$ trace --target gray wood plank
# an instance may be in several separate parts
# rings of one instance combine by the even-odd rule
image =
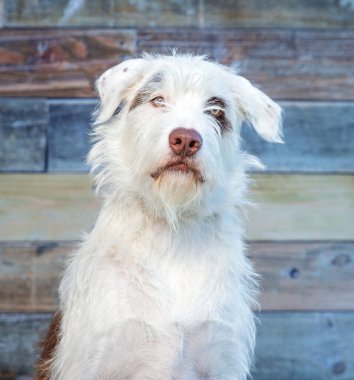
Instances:
[[[260,324],[258,328],[256,351],[256,361],[252,379],[257,380],[352,380],[354,371],[354,313],[336,312],[290,313],[271,312],[259,314]],[[38,352],[38,343],[49,323],[50,314],[0,314],[0,370],[6,371],[13,376],[8,379],[29,380]]]
[[[6,26],[51,26],[55,25],[98,26],[146,26],[153,27],[158,26],[239,27],[312,27],[334,28],[353,27],[353,2],[346,0],[319,0],[286,0],[280,1],[264,0],[260,3],[256,0],[240,0],[236,1],[224,0],[219,1],[205,0],[192,1],[184,0],[177,1],[171,0],[142,0],[133,2],[128,0],[112,0],[108,1],[86,0],[79,1],[59,0],[54,1],[48,0],[4,0],[6,9]]]
[[[45,168],[46,136],[47,131],[49,114],[47,104],[44,100],[39,99],[37,100],[33,99],[29,101],[22,99],[9,98],[0,100],[0,171],[43,171]]]
[[[245,142],[245,149],[260,158],[266,166],[269,171],[286,172],[290,171],[303,172],[354,172],[354,103],[348,102],[331,103],[315,102],[281,102],[283,109],[284,140],[285,144],[270,144],[259,138],[252,128],[245,127],[242,132]]]
[[[286,242],[282,243],[274,242],[251,242],[249,249],[249,253],[257,271],[261,276],[260,302],[262,310],[354,310],[354,243]],[[0,242],[0,307],[0,311],[11,312],[31,312],[54,311],[57,306],[57,291],[66,258],[74,251],[76,244],[68,242],[24,242],[12,243]]]
[[[66,101],[51,102],[49,106],[50,118],[48,140],[48,171],[87,171],[88,167],[84,162],[90,146],[89,140],[90,124],[94,105],[92,101],[85,101],[72,100]]]
[[[324,173],[328,172],[349,173],[354,173],[354,102],[329,103],[325,102],[281,102],[284,112],[284,136],[285,144],[270,144],[262,140],[251,127],[243,126],[242,135],[244,139],[244,148],[261,159],[269,172],[288,172],[293,171],[305,173],[309,172]],[[90,128],[90,116],[95,106],[96,100],[50,101],[49,152],[49,171],[83,171],[87,170],[84,160],[90,147],[88,135]]]
[[[354,372],[354,357],[353,353],[354,337],[354,315],[350,313],[340,313],[324,312],[322,313],[265,313],[260,316],[260,326],[258,330],[256,353],[256,369],[254,373],[254,380],[330,380],[335,379],[352,380]]]
[[[89,137],[91,115],[97,101],[92,99],[51,100],[46,104],[44,100],[28,99],[24,98],[18,99],[0,99],[0,171],[43,171],[45,167],[45,149],[48,142],[48,171],[88,171],[84,161],[90,146]],[[245,149],[260,158],[270,172],[329,172],[350,173],[354,172],[354,102],[329,103],[323,102],[281,102],[284,112],[284,136],[285,144],[268,144],[258,137],[252,128],[243,127],[242,132]],[[49,126],[47,142],[47,124]]]
[[[260,282],[261,286],[260,297],[261,310],[354,310],[354,243],[328,242],[251,242],[249,249],[249,253],[254,262],[256,270],[261,276]]]

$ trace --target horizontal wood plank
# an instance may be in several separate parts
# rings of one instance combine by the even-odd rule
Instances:
[[[287,242],[281,243],[277,242],[253,242],[249,248],[250,255],[254,262],[256,270],[261,276],[261,285],[260,302],[262,310],[354,310],[354,243],[306,242]]]
[[[354,218],[354,176],[330,175],[326,176],[318,175],[263,175],[255,177],[254,197],[257,207],[248,210],[247,235],[249,239],[263,240],[353,240],[354,232],[352,222]]]
[[[224,1],[203,0],[195,1],[181,0],[177,2],[173,0],[144,0],[137,2],[122,0],[99,1],[95,0],[85,0],[74,3],[67,0],[58,0],[54,2],[50,0],[4,0],[6,15],[5,26],[43,26],[50,27],[54,25],[63,26],[99,26],[148,26],[153,27],[160,26],[239,27],[302,27],[311,28],[316,27],[337,28],[354,27],[353,15],[354,7],[350,1],[342,0],[337,1],[325,0],[320,1],[312,0],[303,0],[295,1],[289,0],[277,1],[265,0],[260,4],[258,0]]]
[[[90,147],[89,136],[91,126],[92,116],[96,103],[93,99],[85,101],[72,99],[67,101],[55,101],[49,103],[49,109],[50,117],[49,122],[48,145],[48,171],[87,171],[89,167],[85,164],[85,160]]]
[[[291,171],[302,172],[335,172],[354,173],[354,103],[292,102],[281,102],[284,112],[284,136],[285,144],[270,144],[259,137],[252,128],[244,127],[242,133],[244,140],[244,148],[261,159],[266,166],[268,171],[287,172]],[[87,170],[84,160],[89,148],[90,116],[96,104],[94,100],[81,101],[77,100],[65,101],[52,101],[49,107],[50,113],[48,163],[49,171],[74,171]]]
[[[263,313],[259,315],[260,323],[258,327],[256,350],[256,360],[252,378],[256,380],[284,379],[289,380],[335,380],[339,378],[343,380],[352,380],[354,369],[354,359],[352,354],[354,350],[354,313],[315,312],[311,313],[275,313]],[[9,380],[30,380],[38,353],[38,343],[49,323],[51,314],[0,314],[0,345],[1,349],[0,364],[0,372],[7,373]]]
[[[98,203],[95,199],[87,175],[49,175],[29,174],[25,175],[3,174],[0,178],[0,240],[76,240],[85,229],[90,229],[94,222],[98,207]]]
[[[249,219],[247,226],[247,238],[257,240],[353,240],[354,200],[354,176],[346,175],[259,175],[254,177],[255,181],[252,198],[260,207],[248,209]],[[91,189],[87,175],[53,175],[46,174],[19,175],[1,174],[0,179],[0,240],[16,241],[35,240],[76,240],[83,229],[88,230],[93,224],[98,208]]]
[[[298,30],[282,29],[278,30],[260,29],[189,30],[153,29],[151,30],[139,30],[137,38],[138,52],[151,51],[162,53],[169,53],[171,47],[206,55],[223,63],[237,65],[241,73],[253,82],[257,84],[267,93],[276,99],[321,100],[345,100],[354,99],[354,65],[351,64],[354,57],[354,31],[343,30],[339,31],[321,30]]]
[[[43,99],[33,99],[30,101],[23,99],[16,99],[1,99],[0,104],[0,171],[45,171],[47,134],[49,119],[48,105]]]
[[[46,168],[50,171],[72,171],[76,172],[89,170],[84,161],[90,146],[89,137],[91,116],[96,104],[95,99],[61,99],[49,100],[26,98],[0,99],[0,120],[3,127],[0,131],[0,170],[42,171]],[[285,144],[270,144],[259,137],[252,128],[243,127],[244,148],[261,159],[269,172],[287,172],[291,171],[309,173],[354,173],[354,102],[281,102],[284,112],[284,136]],[[45,152],[47,146],[47,158]]]
[[[354,243],[310,243],[298,243],[252,242],[249,247],[249,253],[257,271],[261,277],[260,305],[262,310],[300,310],[304,311],[315,310],[354,310]],[[7,243],[2,242],[0,248],[0,311],[7,312],[51,312],[57,308],[57,291],[64,264],[69,255],[73,253],[77,244],[68,242],[30,242]]]
[[[279,29],[235,29],[141,28],[137,29],[96,29],[92,30],[70,29],[59,30],[55,29],[44,30],[38,29],[0,30],[0,96],[86,97],[95,97],[94,81],[105,69],[129,57],[138,55],[145,51],[151,52],[170,53],[171,48],[207,55],[225,64],[237,64],[241,72],[273,97],[278,99],[354,100],[354,94],[354,30],[301,30]]]
[[[36,30],[0,30],[0,96],[32,96],[55,97],[82,97],[95,96],[94,85],[96,79],[106,68],[115,64],[136,53],[136,32],[131,30],[68,30],[64,29]]]

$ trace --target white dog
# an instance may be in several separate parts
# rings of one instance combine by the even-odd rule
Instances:
[[[194,380],[198,379],[245,380],[249,372],[255,340],[255,325],[253,313],[256,284],[253,270],[245,254],[242,239],[243,232],[240,209],[245,202],[244,194],[247,186],[246,168],[258,161],[240,150],[240,128],[243,121],[249,122],[265,140],[281,143],[280,108],[271,99],[231,69],[208,61],[201,57],[172,55],[128,60],[106,71],[98,80],[97,86],[101,101],[95,124],[94,136],[95,142],[89,156],[98,191],[104,201],[96,224],[68,265],[60,287],[60,310],[55,316],[45,344],[38,379],[65,380],[145,380]]]

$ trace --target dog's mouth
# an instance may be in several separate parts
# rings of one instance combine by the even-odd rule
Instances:
[[[206,182],[202,175],[198,167],[193,160],[187,159],[182,160],[174,161],[173,160],[162,166],[152,173],[151,172],[151,177],[156,180],[165,172],[174,172],[184,174],[192,174],[196,181],[201,182]]]

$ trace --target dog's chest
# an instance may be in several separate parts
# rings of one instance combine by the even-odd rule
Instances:
[[[172,321],[198,321],[212,318],[223,301],[225,294],[225,284],[228,280],[226,267],[212,260],[208,255],[188,256],[188,252],[184,252],[177,255],[171,255],[161,258],[150,255],[148,259],[142,260],[124,257],[124,260],[118,257],[112,258],[108,275],[101,279],[109,284],[114,283],[114,296],[128,313],[130,318],[142,318],[160,323],[161,319]]]

